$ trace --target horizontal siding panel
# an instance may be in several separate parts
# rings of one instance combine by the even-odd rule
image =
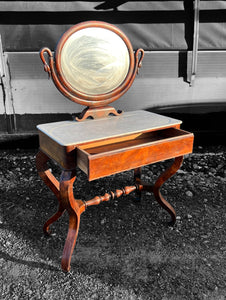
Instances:
[[[177,105],[193,105],[210,103],[226,103],[226,78],[196,78],[195,84],[192,88],[181,78],[137,78],[129,91],[113,104],[114,107],[127,111],[139,109],[152,109],[156,107],[160,107]],[[13,96],[13,100],[15,113],[20,115],[27,114],[33,114],[50,113],[54,114],[61,113],[66,113],[71,114],[81,112],[84,108],[84,107],[69,100],[60,94],[51,81],[45,80],[12,80]]]
[[[9,62],[10,67],[11,79],[47,79],[48,77],[47,73],[44,71],[44,67],[39,56],[39,52],[8,52],[7,54]],[[176,50],[175,52],[145,52],[144,60],[139,75],[143,77],[154,77],[152,78],[161,77],[178,77],[178,72],[179,54]]]
[[[226,77],[226,52],[219,52],[215,54],[214,56],[212,52],[205,51],[207,52],[200,52],[198,55],[198,66],[197,75],[201,77]]]
[[[198,52],[197,65],[197,71],[196,75],[199,77],[226,77],[226,51],[200,51]],[[188,59],[188,66],[191,66],[192,54],[193,53],[189,52]]]
[[[8,59],[10,71],[10,75],[12,80],[16,79],[20,80],[21,79],[47,79],[48,77],[47,73],[45,72],[44,71],[44,66],[40,58],[39,53],[40,52],[6,52]]]
[[[0,29],[4,51],[39,51],[40,48],[44,46],[54,49],[59,39],[63,33],[73,25],[83,21],[92,20],[106,21],[110,23],[115,24],[128,36],[134,48],[138,48],[141,47],[146,50],[168,50],[187,49],[190,42],[188,37],[184,35],[184,26],[183,21],[174,24],[170,23],[161,24],[160,22],[151,24],[148,23],[146,12],[145,11],[143,17],[141,13],[140,20],[143,23],[134,23],[135,19],[138,22],[136,11],[133,18],[130,19],[131,23],[126,23],[123,15],[119,19],[113,14],[112,16],[92,14],[88,16],[79,12],[75,14],[71,13],[69,17],[64,14],[64,18],[53,19],[47,18],[46,22],[50,22],[50,24],[38,24],[43,16],[41,16],[36,19],[31,17],[32,24],[24,24],[23,21],[26,20],[26,16],[22,17],[22,20],[18,20],[14,24],[15,19],[13,16],[12,19],[9,23],[0,25]],[[123,22],[123,24],[119,24],[116,22]],[[192,32],[189,36],[192,37]],[[127,13],[131,16],[131,13]]]
[[[226,2],[221,0],[220,1],[218,0],[206,0],[208,1],[203,0],[201,1],[200,2],[200,9],[203,10],[217,10],[226,9]]]
[[[184,9],[184,1],[179,0],[175,1],[121,1],[121,3],[116,1],[110,1],[106,2],[100,1],[1,1],[1,11],[12,11],[25,12],[38,11],[42,12],[47,11],[72,11],[74,10],[79,11],[96,10],[100,10],[117,9],[122,11],[127,10],[133,11],[134,10],[173,10]],[[200,1],[200,10],[217,10],[226,9],[226,5],[225,1],[209,0],[211,1]]]
[[[220,49],[225,50],[226,48],[226,22],[221,22],[223,23],[200,23],[199,30],[199,41],[198,46],[200,50],[215,50]],[[226,9],[225,11],[225,17],[226,15]]]
[[[202,103],[226,103],[226,51],[204,52],[200,52],[198,58],[198,73],[196,77],[194,87],[190,87],[183,77],[179,77],[180,73],[180,69],[186,69],[186,61],[180,58],[181,52],[156,52],[146,52],[143,65],[134,83],[127,93],[113,104],[116,108],[124,110],[147,109],[175,105],[188,105]],[[83,107],[65,98],[56,88],[51,80],[48,80],[48,75],[44,72],[42,63],[38,52],[32,53],[14,53],[8,52],[7,54],[9,63],[13,98],[13,106],[15,113],[19,115],[28,114],[54,114],[61,113],[71,114],[80,112]],[[188,62],[191,58],[191,52],[188,55]],[[182,53],[185,60],[187,53]],[[6,107],[11,106],[11,103],[6,103]],[[179,65],[183,63],[183,68]]]
[[[0,29],[3,42],[3,46],[6,51],[38,51],[40,47],[46,44],[53,49],[60,36],[71,26],[82,21],[93,20],[105,21],[119,26],[127,34],[135,48],[141,47],[147,50],[191,50],[193,37],[193,1],[184,1],[179,1],[1,1],[0,18]],[[199,49],[226,49],[226,1],[200,1],[200,34]]]
[[[90,3],[82,1],[29,1],[1,1],[1,11],[3,11],[8,12],[6,11],[15,12],[46,12],[50,11],[54,12],[61,11],[74,11],[74,10],[78,11],[89,10],[96,5],[98,5],[102,3],[101,1],[97,1],[96,3]]]
[[[183,1],[176,0],[178,1],[171,1],[167,2],[163,1],[122,1],[121,3],[116,1],[110,1],[103,3],[103,1],[1,1],[1,11],[17,11],[21,12],[42,11],[74,11],[103,10],[114,9],[117,7],[118,10],[131,10],[129,11],[138,10],[168,10],[183,9]]]
[[[192,88],[181,78],[137,78],[132,86],[127,93],[112,105],[118,109],[126,110],[124,111],[139,109],[148,109],[158,107],[173,105],[186,105],[202,103],[211,103],[226,102],[226,78],[196,78],[195,84]],[[13,96],[13,101],[15,113],[20,114],[25,114],[30,113],[34,114],[39,113],[68,113],[73,114],[81,111],[85,108],[80,105],[69,100],[60,94],[51,81],[45,80],[12,80]]]
[[[151,52],[147,51],[146,50],[141,70],[140,68],[139,76],[142,78],[171,78],[184,77],[187,66],[187,59],[188,61],[188,66],[191,66],[192,53],[188,52],[170,51],[155,51]],[[39,56],[39,52],[6,52],[9,61],[10,71],[10,75],[12,79],[47,79],[48,75],[44,70],[43,65]],[[197,76],[204,77],[226,77],[226,51],[198,51],[198,65]]]
[[[177,105],[193,105],[211,103],[226,103],[226,78],[196,78],[194,86],[190,87],[182,78],[153,78],[139,79],[137,78],[126,96],[125,94],[120,101],[120,108],[124,110],[145,109],[152,109],[156,107],[172,106]]]
[[[177,49],[186,49],[191,46],[192,36],[192,30],[186,30],[186,35],[184,31],[184,23],[193,22],[192,15],[189,9],[184,9],[183,1],[1,1],[0,20],[0,29],[3,42],[3,46],[6,51],[37,51],[45,44],[53,50],[59,38],[68,28],[77,23],[89,20],[96,20],[108,22],[119,26],[128,36],[135,48],[141,47],[146,50]]]

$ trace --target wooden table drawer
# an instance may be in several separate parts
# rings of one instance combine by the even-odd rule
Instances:
[[[167,128],[169,129],[160,130],[112,139],[102,141],[97,143],[95,142],[78,146],[77,151],[77,166],[87,174],[90,181],[99,178],[107,176],[116,173],[132,169],[160,161],[187,154],[192,152],[194,135],[193,134],[176,128]]]

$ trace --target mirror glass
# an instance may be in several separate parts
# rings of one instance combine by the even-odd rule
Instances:
[[[125,79],[128,73],[130,61],[128,48],[122,38],[112,31],[104,28],[96,27],[92,27],[79,30],[72,34],[66,41],[62,49],[61,56],[60,58],[62,74],[64,78],[71,86],[74,89],[85,94],[96,95],[107,93],[118,87]]]

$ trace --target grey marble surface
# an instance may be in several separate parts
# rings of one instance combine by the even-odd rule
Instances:
[[[182,124],[182,121],[171,118],[157,114],[141,110],[137,110],[139,111],[126,112],[119,116],[110,116],[106,118],[99,119],[93,120],[88,119],[82,122],[72,121],[65,121],[50,123],[39,125],[37,127],[40,131],[44,133],[50,137],[58,143],[65,146],[84,143],[96,140],[99,140],[118,136],[117,137],[131,134],[141,132],[168,127],[178,124]]]

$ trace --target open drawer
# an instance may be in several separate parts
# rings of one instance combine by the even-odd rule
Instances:
[[[192,152],[194,135],[193,134],[176,128],[168,128],[168,129],[153,131],[146,133],[141,133],[120,137],[108,139],[102,141],[87,143],[88,144],[79,145],[77,149],[77,166],[86,173],[90,181],[92,180],[135,168],[153,163],[187,154]]]

